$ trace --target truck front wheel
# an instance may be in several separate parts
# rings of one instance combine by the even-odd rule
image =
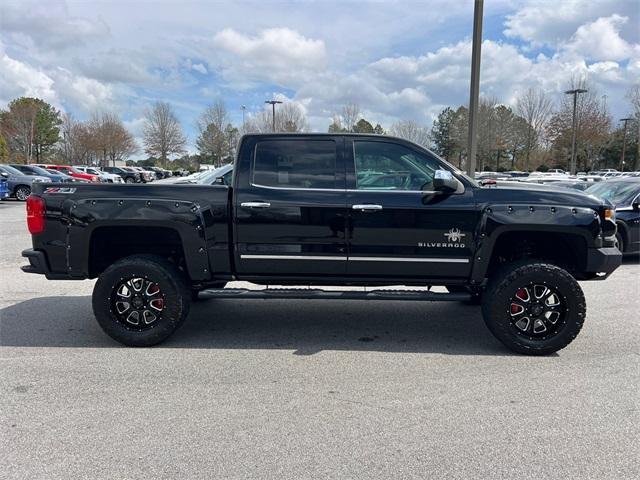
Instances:
[[[142,347],[155,345],[165,340],[183,323],[189,311],[191,295],[183,273],[170,262],[164,258],[151,255],[137,255],[124,258],[113,264],[102,273],[95,284],[92,301],[94,314],[99,324],[107,335],[124,345]]]
[[[515,352],[532,355],[547,355],[564,348],[575,339],[582,327],[586,314],[586,304],[583,292],[575,279],[566,271],[554,265],[528,262],[505,265],[496,272],[490,280],[483,298],[482,310],[485,323],[494,336],[507,347]]]

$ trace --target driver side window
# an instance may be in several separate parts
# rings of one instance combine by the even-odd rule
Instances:
[[[440,167],[437,161],[433,158],[399,144],[373,141],[354,141],[354,151],[356,182],[356,189],[361,190],[401,190],[408,191],[431,190],[435,171]]]

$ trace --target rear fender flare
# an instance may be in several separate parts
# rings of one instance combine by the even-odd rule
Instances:
[[[211,279],[207,251],[207,240],[205,236],[205,225],[207,221],[207,211],[202,209],[197,203],[177,200],[146,200],[135,198],[94,198],[96,199],[69,200],[65,201],[62,208],[64,217],[68,220],[67,241],[67,263],[70,275],[89,277],[90,238],[97,228],[122,226],[135,227],[159,227],[171,229],[177,232],[181,241],[189,277],[195,281],[205,281]],[[113,213],[117,211],[117,218],[113,218]]]

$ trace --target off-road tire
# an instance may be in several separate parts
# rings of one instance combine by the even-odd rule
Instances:
[[[623,252],[624,254],[625,245],[624,238],[621,232],[617,231],[615,235],[616,241],[616,246],[622,254]]]
[[[564,348],[574,340],[582,328],[586,315],[586,304],[583,292],[577,281],[568,272],[557,266],[541,262],[521,261],[504,265],[493,273],[483,297],[482,311],[485,323],[494,336],[508,348],[518,353],[530,355],[548,355]],[[556,290],[564,306],[564,311],[553,333],[541,338],[530,337],[518,331],[513,322],[511,312],[511,300],[522,287],[531,283],[545,285]]]
[[[106,334],[118,342],[128,346],[143,347],[153,346],[162,342],[175,332],[185,320],[190,309],[191,295],[187,281],[183,273],[173,264],[164,258],[152,255],[134,255],[122,259],[113,264],[102,273],[95,284],[92,300],[93,311],[98,323]],[[117,288],[124,279],[137,277],[156,283],[159,288],[163,299],[163,309],[154,324],[141,331],[127,325],[119,317],[113,306]]]

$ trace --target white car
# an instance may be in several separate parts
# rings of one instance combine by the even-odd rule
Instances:
[[[123,183],[122,177],[118,175],[113,174],[102,171],[95,167],[85,166],[76,166],[76,168],[84,173],[86,173],[99,176],[102,183]]]

